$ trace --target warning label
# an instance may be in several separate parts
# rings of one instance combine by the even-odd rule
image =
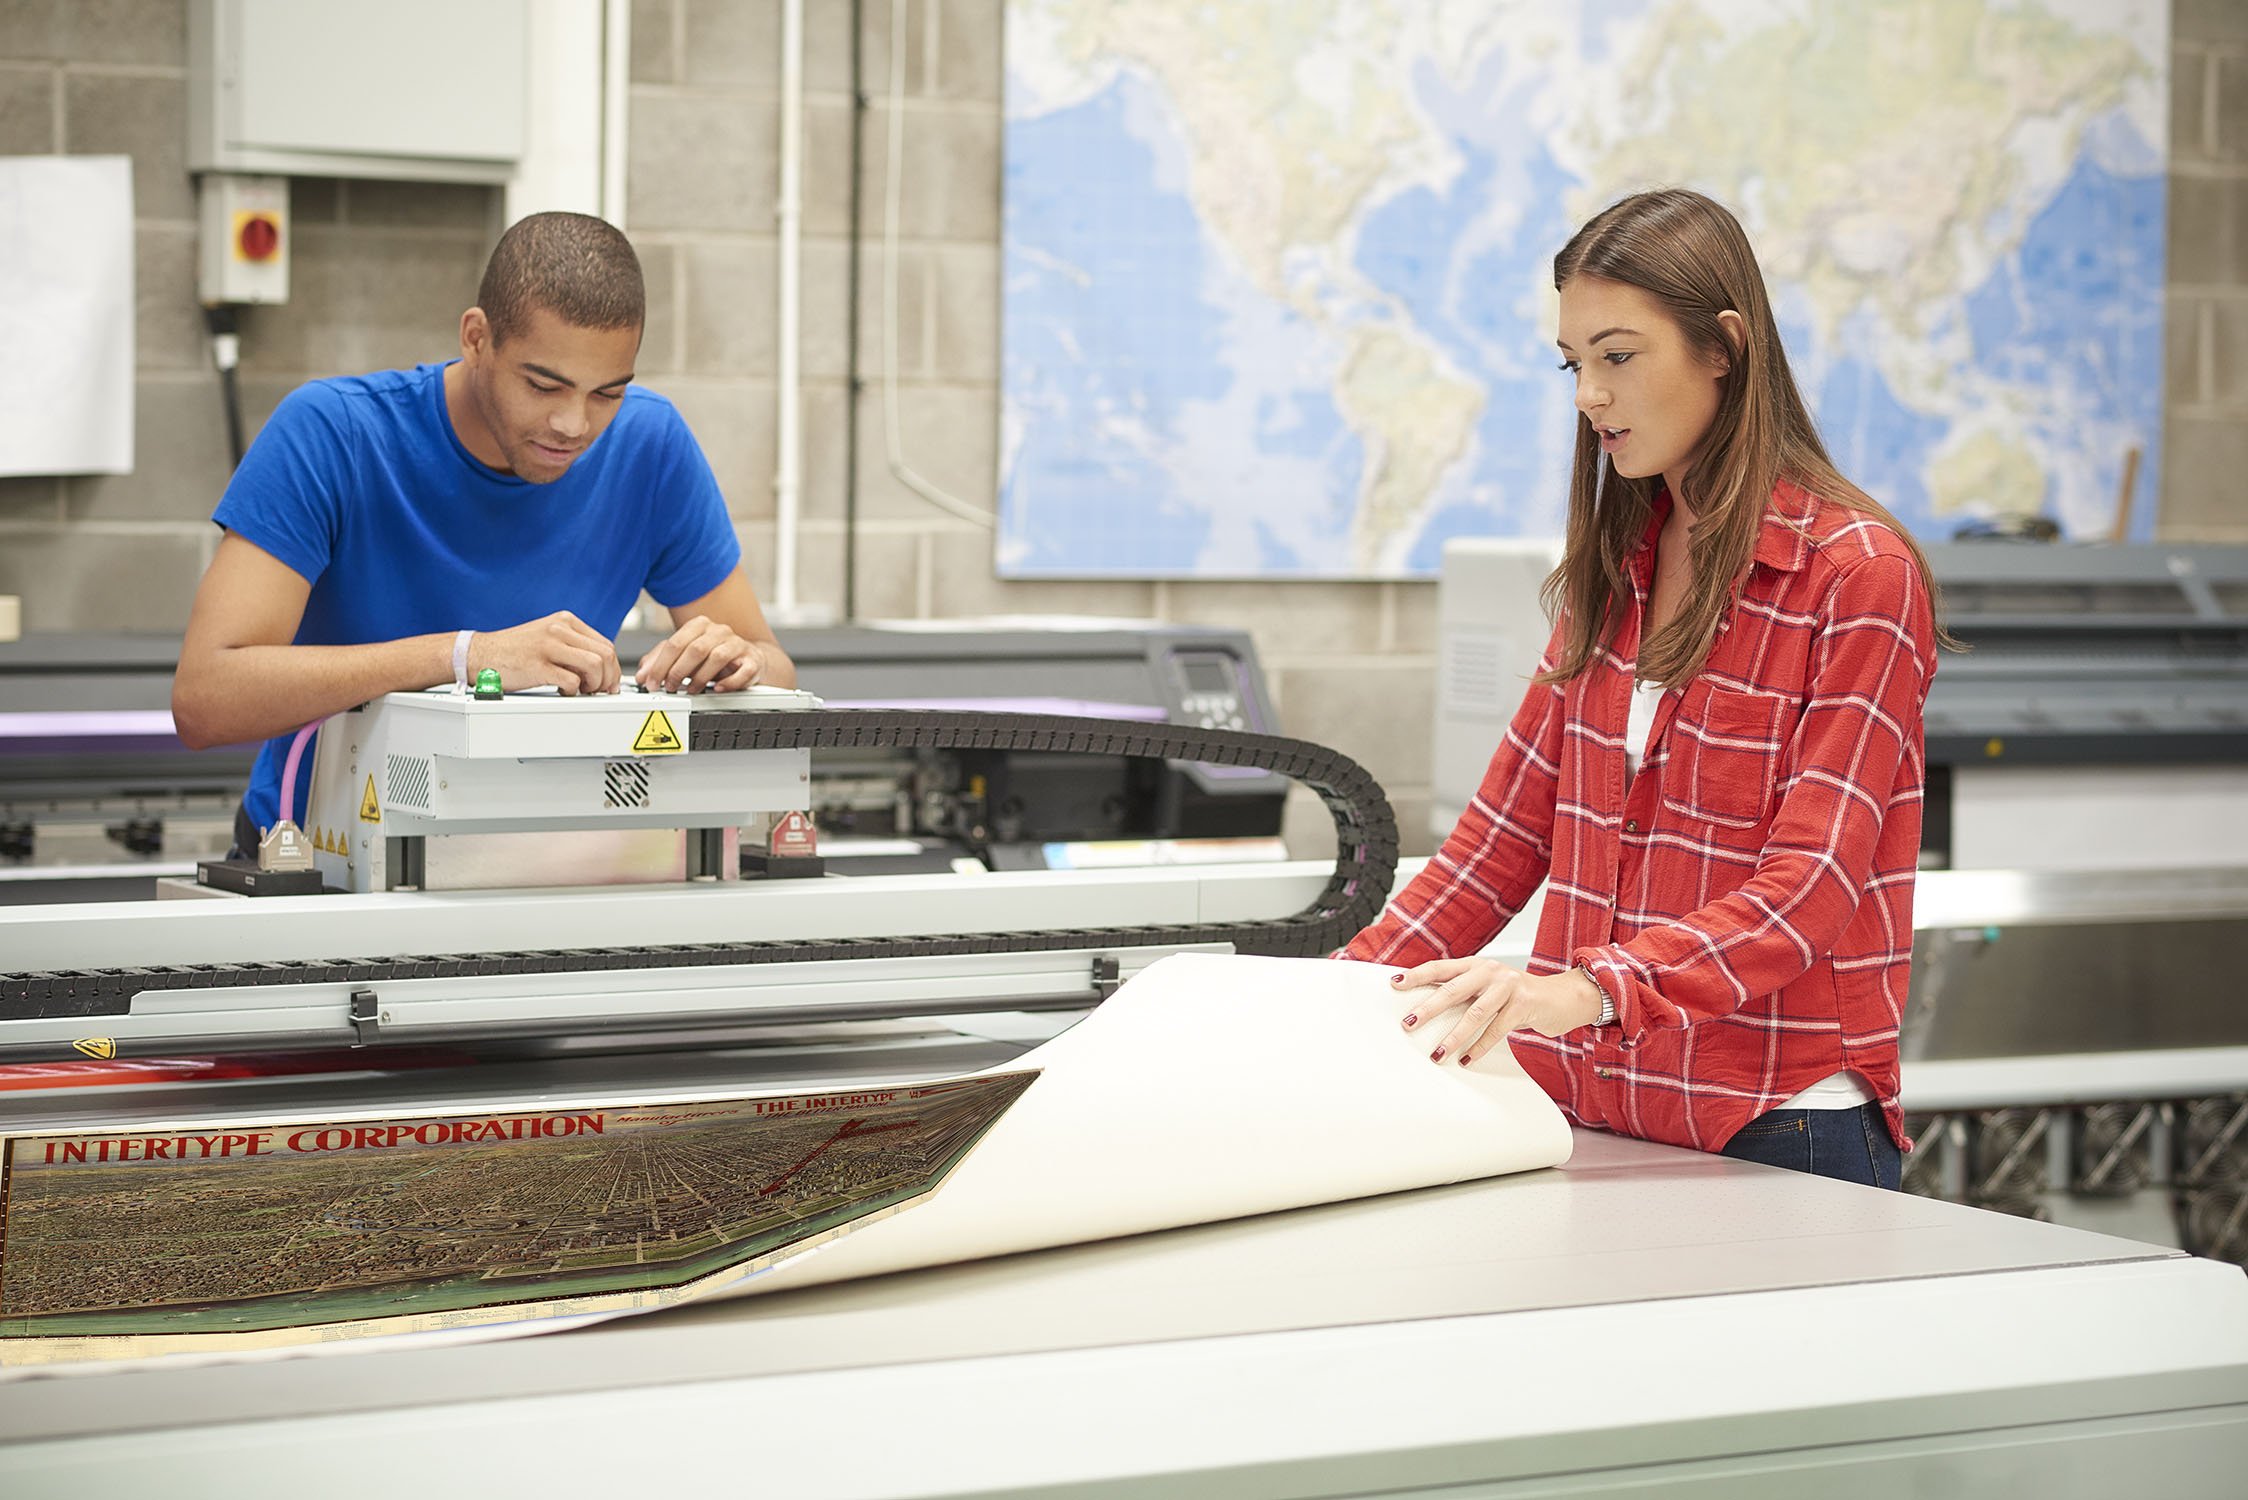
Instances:
[[[633,752],[643,754],[677,753],[684,751],[685,746],[665,711],[657,710],[648,714],[631,746]]]
[[[808,814],[801,811],[792,811],[779,818],[773,826],[769,841],[770,853],[782,857],[811,857],[817,855],[817,838],[815,828]]]

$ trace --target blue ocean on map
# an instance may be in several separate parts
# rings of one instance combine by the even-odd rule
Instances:
[[[1211,512],[1186,502],[1172,444],[1181,401],[1218,394],[1223,378],[1218,324],[1200,298],[1204,256],[1199,223],[1183,192],[1157,190],[1154,154],[1125,127],[1126,103],[1121,85],[1076,107],[1012,126],[1007,138],[1002,372],[1009,411],[1005,447],[1009,472],[1001,544],[1002,567],[1022,573],[1190,574],[1197,571]]]

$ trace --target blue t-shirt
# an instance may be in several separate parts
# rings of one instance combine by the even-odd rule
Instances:
[[[493,471],[472,457],[452,429],[441,364],[311,382],[286,397],[249,448],[213,516],[216,523],[263,549],[311,582],[296,644],[362,644],[463,629],[496,632],[564,609],[612,638],[643,589],[667,607],[694,600],[721,584],[739,560],[740,548],[709,464],[673,404],[651,391],[629,386],[610,425],[557,481],[541,485]],[[253,769],[244,809],[261,829],[277,818],[280,773],[292,735],[266,743]],[[313,760],[309,743],[299,768],[295,813],[302,819]]]

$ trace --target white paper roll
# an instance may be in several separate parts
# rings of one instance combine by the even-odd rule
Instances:
[[[1499,1045],[1467,1068],[1430,1063],[1428,1052],[1447,1027],[1408,1034],[1398,1025],[1405,1005],[1387,982],[1393,967],[1323,960],[1177,954],[1145,969],[1074,1028],[995,1072],[1037,1067],[1042,1075],[931,1199],[750,1279],[737,1292],[754,1293],[1176,1227],[1555,1165],[1568,1158],[1571,1135],[1560,1112]]]

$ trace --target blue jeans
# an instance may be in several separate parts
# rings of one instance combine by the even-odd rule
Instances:
[[[1894,1190],[1901,1182],[1901,1153],[1889,1134],[1879,1104],[1869,1104],[1853,1109],[1803,1109],[1770,1111],[1741,1129],[1721,1150],[1723,1156]]]

